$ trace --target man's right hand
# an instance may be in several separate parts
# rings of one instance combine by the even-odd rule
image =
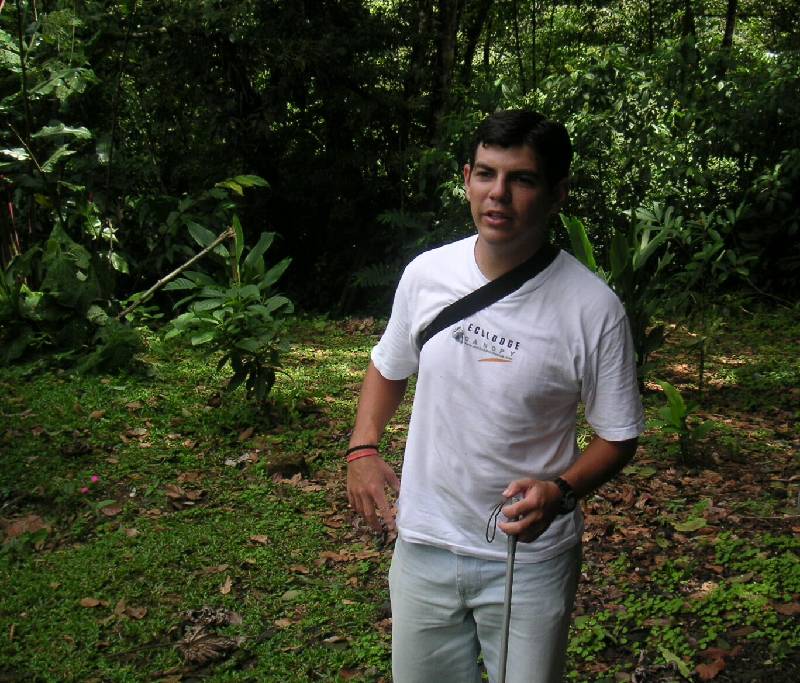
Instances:
[[[386,485],[390,486],[395,492],[399,492],[400,480],[390,466],[378,455],[359,458],[348,464],[347,479],[347,490],[348,500],[352,508],[356,510],[376,532],[382,531],[384,527],[389,531],[394,531],[395,527],[394,513],[386,498]]]

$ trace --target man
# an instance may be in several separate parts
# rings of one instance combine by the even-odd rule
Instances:
[[[485,535],[491,508],[504,499],[519,498],[504,507],[500,531],[518,536],[507,675],[509,683],[552,683],[562,679],[570,618],[579,574],[582,517],[575,503],[617,473],[632,458],[643,423],[629,328],[621,303],[606,285],[569,255],[561,251],[549,265],[514,292],[433,336],[420,350],[418,335],[445,306],[523,263],[547,246],[547,224],[566,199],[571,147],[566,128],[534,112],[519,110],[494,113],[479,126],[471,160],[464,168],[464,181],[477,235],[422,254],[407,267],[399,283],[388,328],[373,350],[364,381],[348,455],[348,496],[351,506],[376,529],[396,527],[385,493],[387,485],[398,491],[398,538],[389,577],[393,620],[393,676],[396,683],[480,682],[479,652],[492,681],[497,681],[505,579],[506,539],[490,544]],[[375,446],[403,397],[408,376],[417,372],[417,383],[403,467],[402,486]],[[595,436],[581,454],[576,441],[576,411],[581,401]]]

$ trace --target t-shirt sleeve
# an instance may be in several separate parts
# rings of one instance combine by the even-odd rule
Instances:
[[[638,386],[634,348],[627,318],[623,317],[601,336],[594,352],[587,360],[582,388],[582,396],[587,421],[598,436],[609,441],[621,441],[634,438],[644,431],[644,420],[642,404]]]
[[[412,327],[413,277],[412,263],[405,270],[396,290],[390,319],[386,329],[377,345],[372,349],[371,356],[372,362],[383,377],[392,380],[403,380],[418,371],[419,355]]]

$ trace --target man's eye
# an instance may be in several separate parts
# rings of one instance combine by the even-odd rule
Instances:
[[[535,185],[535,179],[529,176],[518,176],[517,181],[524,185],[531,186]]]

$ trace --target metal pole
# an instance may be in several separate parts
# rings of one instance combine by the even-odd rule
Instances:
[[[514,564],[517,541],[517,535],[509,535],[507,539],[507,557],[503,625],[501,635],[499,673],[498,683],[505,683],[506,679],[506,674],[508,650],[508,641],[510,628],[511,604],[513,585]]]

